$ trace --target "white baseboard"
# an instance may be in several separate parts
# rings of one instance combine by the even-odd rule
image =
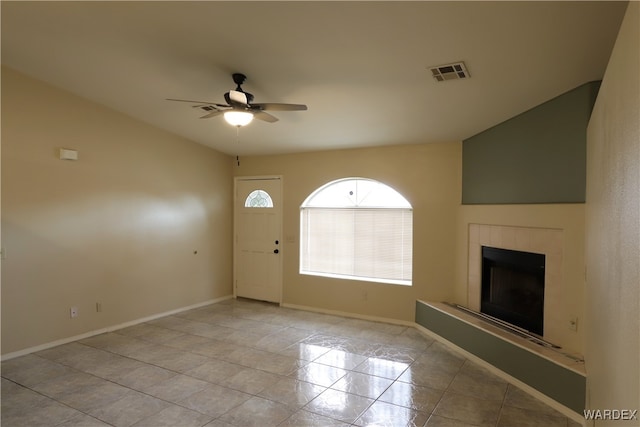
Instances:
[[[404,326],[414,327],[416,324],[412,321],[406,321],[375,316],[363,315],[354,313],[331,310],[307,306],[296,305],[294,304],[281,303],[280,306],[287,308],[318,313],[358,319]]]
[[[216,303],[233,298],[232,294],[231,295],[209,300],[188,306],[160,313],[131,321],[87,332],[82,334],[69,337],[10,353],[1,356],[1,361],[4,361],[61,345],[91,337],[97,335],[121,329],[154,320],[163,317],[198,308]]]
[[[485,368],[495,375],[512,384],[569,418],[584,426],[585,419],[574,411],[567,407],[559,403],[525,383],[490,364],[482,359],[451,342],[441,336],[418,324],[414,323],[416,329],[427,336],[434,339],[459,354],[479,365]]]

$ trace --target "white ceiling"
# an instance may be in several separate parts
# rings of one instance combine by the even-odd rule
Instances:
[[[602,78],[627,3],[598,1],[576,2],[268,2],[15,2],[1,1],[2,64],[169,131],[232,155],[283,153],[316,150],[463,140],[586,82]],[[164,98],[182,98],[224,103],[223,93],[235,87],[231,79],[232,72],[243,72],[248,78],[243,88],[255,95],[255,102],[305,103],[310,109],[304,112],[273,112],[281,120],[273,124],[256,121],[238,132],[220,117],[200,120],[202,111]],[[472,78],[438,83],[431,77],[428,67],[464,60]]]

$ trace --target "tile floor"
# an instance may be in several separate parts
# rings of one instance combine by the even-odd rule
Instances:
[[[412,328],[289,309],[247,300],[229,300],[2,362],[2,404],[1,421],[3,427],[70,426],[228,427],[233,426],[515,426],[574,427],[578,424]]]

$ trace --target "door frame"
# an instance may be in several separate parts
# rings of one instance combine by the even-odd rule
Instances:
[[[259,176],[238,176],[234,177],[233,203],[233,291],[233,298],[237,300],[237,282],[238,258],[237,254],[238,248],[238,232],[237,228],[238,224],[238,213],[237,209],[238,203],[238,181],[250,181],[277,180],[279,184],[280,199],[279,216],[280,242],[284,243],[282,238],[283,232],[284,201],[283,186],[283,175],[261,175]],[[283,289],[283,277],[284,273],[283,266],[283,257],[285,253],[283,243],[280,247],[280,254],[283,255],[278,257],[279,268],[280,272],[280,279],[278,285],[278,304],[282,305]]]

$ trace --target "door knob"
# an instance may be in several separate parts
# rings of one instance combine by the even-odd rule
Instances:
[[[276,248],[273,252],[276,254],[280,253],[279,252],[278,248],[277,250]]]

